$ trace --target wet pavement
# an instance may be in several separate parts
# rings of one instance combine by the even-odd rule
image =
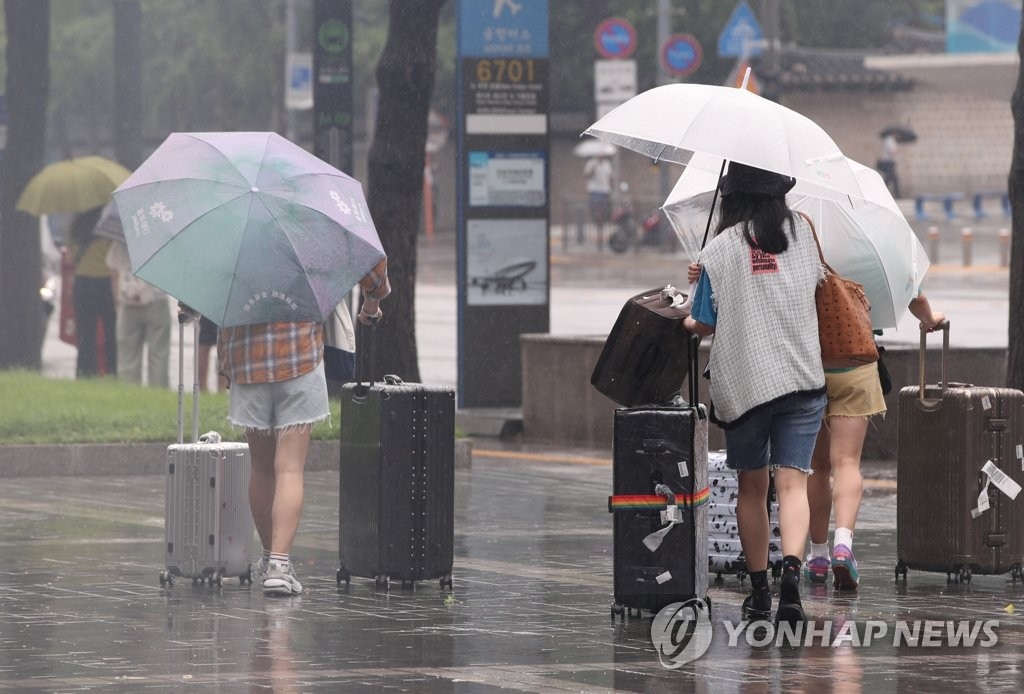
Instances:
[[[472,467],[456,471],[456,530],[454,588],[449,593],[433,581],[383,592],[363,578],[339,587],[334,576],[338,565],[338,473],[308,472],[306,506],[294,553],[306,591],[300,598],[270,599],[230,578],[218,589],[183,581],[162,588],[164,479],[160,476],[0,478],[0,691],[170,691],[647,692],[672,690],[706,692],[940,692],[956,690],[1020,691],[1024,683],[1024,585],[1005,576],[974,576],[970,584],[948,583],[945,575],[911,571],[905,583],[896,581],[895,464],[865,461],[868,484],[855,544],[862,573],[862,588],[853,596],[804,586],[804,602],[816,628],[807,646],[757,645],[760,632],[735,632],[745,588],[733,575],[711,583],[713,637],[706,653],[672,670],[663,665],[651,639],[651,617],[611,620],[612,522],[606,506],[611,487],[610,451],[569,450],[482,438],[475,440]],[[938,262],[923,284],[934,305],[951,317],[953,346],[1006,346],[1008,272],[1000,265],[999,217],[942,224]],[[668,282],[682,283],[682,253],[614,254],[587,246],[560,247],[561,232],[552,230],[551,332],[558,334],[607,334],[626,296]],[[455,237],[442,234],[420,244],[416,307],[421,380],[433,384],[456,385]],[[44,351],[44,372],[54,377],[71,377],[75,351],[51,336]],[[945,622],[979,636],[973,645],[948,646]],[[917,343],[916,326],[907,321],[882,340]],[[974,227],[971,265],[963,265],[959,226]],[[896,631],[918,627],[918,645],[909,645]],[[932,223],[911,222],[923,241]],[[941,622],[926,633],[920,619]]]
[[[803,587],[805,608],[816,623],[809,645],[751,645],[744,633],[730,642],[746,584],[729,575],[711,586],[713,636],[707,653],[675,670],[663,667],[652,644],[650,616],[611,620],[611,518],[607,510],[612,468],[602,451],[555,451],[477,439],[472,468],[456,470],[454,588],[447,592],[434,581],[383,590],[363,578],[338,587],[338,473],[308,473],[306,506],[294,553],[305,593],[296,598],[269,598],[231,578],[217,589],[180,580],[167,589],[157,579],[163,563],[163,477],[4,478],[0,500],[3,558],[0,573],[0,691],[259,691],[558,692],[659,691],[742,692],[816,691],[857,692],[1020,691],[1023,685],[1024,617],[1009,609],[1024,609],[1024,584],[1002,576],[974,576],[970,584],[947,583],[946,575],[911,571],[905,583],[895,581],[895,487],[890,466],[872,464],[855,545],[864,577],[858,594],[838,594],[827,587]],[[892,646],[897,627],[921,620],[953,621],[976,631],[974,646]],[[862,644],[869,629],[879,635],[869,647]]]

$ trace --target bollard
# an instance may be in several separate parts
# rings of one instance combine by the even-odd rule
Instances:
[[[966,267],[972,264],[973,229],[969,227],[964,227],[961,232],[963,252],[963,265]]]
[[[1000,251],[1000,267],[1006,267],[1009,265],[1010,251],[1010,233],[1008,228],[1000,228],[998,232]]]
[[[929,259],[931,263],[938,264],[939,260],[939,249],[940,233],[937,226],[930,226],[927,231],[929,243]]]

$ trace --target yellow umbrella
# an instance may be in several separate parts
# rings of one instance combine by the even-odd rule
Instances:
[[[99,156],[86,156],[56,162],[45,167],[32,178],[26,186],[16,205],[18,209],[37,216],[54,213],[78,213],[104,205],[110,198],[112,191],[128,178],[131,172],[119,163]]]

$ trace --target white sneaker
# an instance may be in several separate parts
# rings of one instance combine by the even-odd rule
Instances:
[[[260,559],[256,562],[250,565],[250,575],[253,583],[259,582],[261,585],[265,578],[269,567],[269,559],[265,556],[261,555]]]
[[[265,595],[276,596],[287,596],[298,595],[302,593],[302,586],[295,576],[291,563],[270,560],[263,582],[263,591]]]

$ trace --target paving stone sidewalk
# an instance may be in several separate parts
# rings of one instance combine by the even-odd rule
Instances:
[[[338,472],[310,472],[296,555],[306,592],[298,598],[272,599],[229,578],[219,590],[179,580],[171,589],[158,585],[163,558],[163,476],[7,478],[0,489],[3,563],[0,567],[0,691],[208,691],[609,692],[613,691],[780,692],[861,692],[1020,691],[1024,681],[1020,663],[1024,634],[1021,614],[1024,586],[1003,576],[975,576],[970,585],[948,584],[944,575],[911,571],[906,584],[895,582],[895,491],[882,466],[872,473],[856,538],[864,585],[854,597],[804,587],[804,601],[819,628],[829,632],[808,647],[751,646],[743,636],[731,647],[726,622],[737,622],[745,586],[729,575],[711,588],[714,634],[708,653],[674,670],[663,667],[651,642],[651,619],[611,620],[611,518],[606,509],[612,471],[601,455],[475,441],[472,467],[459,469],[456,476],[456,553],[454,591],[443,591],[432,581],[384,592],[363,578],[338,588]],[[998,621],[997,642],[989,647],[891,645],[896,624],[915,620]],[[862,633],[869,622],[886,624],[888,634],[867,647],[821,645],[836,638],[848,620]]]

